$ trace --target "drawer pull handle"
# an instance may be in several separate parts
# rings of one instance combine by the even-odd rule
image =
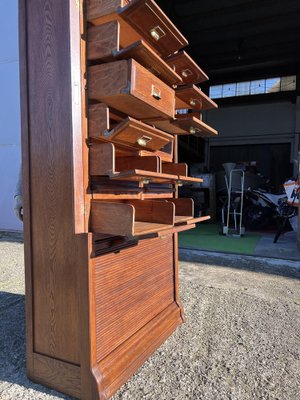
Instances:
[[[158,26],[155,26],[157,27],[151,29],[150,32],[151,37],[156,41],[158,41],[167,34],[163,31],[163,29]]]
[[[184,78],[188,78],[187,77],[192,75],[192,72],[188,69],[186,69],[182,71],[181,74]]]
[[[156,100],[160,100],[161,98],[161,91],[158,87],[157,89],[153,84],[152,87],[152,95]]]
[[[189,133],[193,135],[194,135],[200,132],[200,129],[196,128],[191,126],[189,129]]]
[[[143,136],[137,139],[137,143],[141,146],[146,147],[148,143],[152,140],[152,138],[145,136]]]

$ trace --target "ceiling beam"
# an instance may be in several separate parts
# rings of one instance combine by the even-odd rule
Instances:
[[[211,28],[203,29],[199,24],[197,33],[192,33],[185,29],[184,33],[192,46],[200,43],[198,42],[203,42],[203,38],[207,38],[207,40],[218,40],[222,37],[222,40],[229,39],[233,39],[246,37],[250,35],[255,35],[281,31],[287,30],[292,28],[297,29],[299,28],[300,13],[288,12],[280,18],[275,17],[259,18],[255,21],[239,22],[230,26],[227,26],[222,29]]]
[[[189,16],[196,10],[199,10],[199,2],[201,7],[201,13],[209,15],[217,12],[221,12],[220,13],[232,10],[238,7],[245,5],[251,5],[253,2],[253,0],[219,0],[215,1],[207,0],[202,0],[200,3],[199,0],[173,0],[175,6],[175,10],[178,16],[182,17]],[[163,4],[167,1],[162,0],[158,2]]]
[[[281,0],[253,0],[251,5],[247,4],[246,5],[237,7],[235,11],[231,10],[225,14],[218,11],[209,16],[201,11],[201,6],[202,2],[199,2],[198,12],[190,10],[190,15],[184,18],[181,14],[177,14],[180,18],[180,24],[187,27],[187,32],[193,32],[201,27],[201,29],[210,28],[219,28],[224,26],[228,26],[235,24],[239,21],[245,22],[250,21],[256,21],[257,19],[277,17],[283,17],[285,14],[293,12],[300,12],[300,2],[297,0],[289,0],[287,8],[286,2]]]

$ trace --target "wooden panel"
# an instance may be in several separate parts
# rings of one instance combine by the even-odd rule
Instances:
[[[177,88],[175,94],[176,92],[176,98],[175,105],[176,109],[184,109],[203,110],[212,109],[218,107],[216,103],[212,100],[195,85],[188,85],[182,86]]]
[[[125,6],[128,2],[130,0],[87,0],[86,2],[87,18],[88,21],[91,21],[102,16],[111,14],[116,12],[117,8]]]
[[[135,215],[136,221],[144,222],[159,223],[170,225],[174,225],[175,210],[175,206],[171,203],[163,202],[159,203],[155,201],[147,200],[140,201],[138,200],[126,201],[135,207]]]
[[[147,40],[162,55],[166,56],[175,52],[188,45],[188,41],[179,31],[153,0],[140,0],[131,3],[120,12],[120,16]]]
[[[136,247],[124,250],[117,254],[111,254],[95,259],[96,307],[97,329],[96,335],[97,343],[97,361],[103,360],[110,353],[156,316],[174,301],[173,283],[174,279],[173,264],[173,247],[172,236],[164,239],[152,239],[140,242]]]
[[[102,375],[104,384],[106,388],[106,396],[111,397],[117,390],[147,359],[167,338],[182,322],[179,306],[174,302],[124,343],[98,364],[98,368]]]
[[[173,116],[174,111],[175,107],[175,94],[174,90],[170,88],[157,78],[150,73],[143,67],[138,63],[133,60],[131,61],[132,69],[132,77],[135,76],[135,78],[132,82],[131,93],[142,100],[149,103],[155,108],[161,111],[164,115],[168,116],[169,115]]]
[[[93,26],[88,29],[87,42],[88,47],[87,51],[88,51],[87,55],[89,60],[96,60],[100,59],[103,61],[112,61],[113,55],[116,51],[117,53],[120,49],[120,23],[116,20],[97,26]]]
[[[133,60],[122,60],[116,62],[93,66],[89,68],[88,94],[90,99],[102,102],[126,114],[139,119],[157,116],[164,116],[162,117],[174,116],[175,98],[174,90],[169,87],[139,64]],[[114,77],[118,76],[117,81]]]
[[[94,200],[92,202],[91,211],[90,226],[91,232],[130,237],[134,237],[134,226],[135,214],[134,207],[129,204],[121,203],[107,203]]]
[[[51,358],[37,354],[33,354],[33,369],[34,373],[33,380],[36,380],[40,383],[77,398],[81,398],[81,390],[80,367],[70,364]]]
[[[131,156],[133,157],[119,157],[115,159],[116,171],[120,171],[120,172],[128,170],[139,169],[143,169],[149,171],[155,172],[159,172],[160,170],[160,165],[161,163],[159,157],[155,156],[143,157],[135,156]]]
[[[142,65],[148,70],[163,81],[170,85],[177,85],[182,83],[182,78],[164,61],[155,53],[147,43],[141,40],[141,41],[136,42],[114,54],[115,59],[126,59],[133,58]]]
[[[146,124],[128,117],[127,119],[123,121],[108,133],[106,133],[105,138],[114,140],[116,143],[125,145],[133,147],[137,149],[144,149],[156,151],[157,150],[161,150],[171,142],[174,140],[172,136],[164,132]]]
[[[164,173],[176,175],[187,175],[188,170],[187,168],[187,164],[183,163],[163,163],[162,166],[162,172]]]
[[[33,307],[34,351],[76,364],[80,364],[80,328],[78,310],[78,268],[87,268],[87,248],[86,235],[74,235],[73,189],[72,122],[71,76],[69,30],[69,2],[62,2],[58,5],[54,0],[27,2],[27,14],[28,98],[30,114],[28,118],[28,154],[24,157],[29,158],[30,168],[29,180],[23,184],[30,187],[31,208],[31,235],[32,265],[26,265],[27,269],[32,267]],[[25,248],[29,245],[25,236]]]
[[[89,116],[88,120],[89,128],[89,137],[99,139],[99,138],[103,138],[103,132],[104,132],[109,129],[110,125],[109,124],[109,108],[104,104],[95,104],[89,106]]]
[[[218,133],[217,131],[199,119],[195,117],[191,114],[179,114],[175,116],[177,117],[173,123],[173,125],[177,127],[178,129],[182,131],[182,132],[177,134],[192,134],[196,136],[205,137],[209,137],[217,135]]]
[[[129,117],[120,122],[112,129],[110,129],[109,119],[109,109],[103,104],[98,104],[89,107],[89,136],[98,139],[111,140],[120,145],[134,149],[139,150],[143,149],[148,150],[161,150],[175,139],[170,135],[147,124]],[[172,151],[172,145],[170,150]]]
[[[157,54],[145,41],[141,40],[133,42],[129,40],[128,43],[128,35],[124,35],[124,25],[119,23],[119,21],[115,20],[104,24],[90,27],[88,31],[88,60],[96,60],[109,61],[127,59],[133,58],[151,72],[162,80],[170,85],[176,85],[182,82],[182,78],[161,58]]]
[[[192,114],[177,114],[175,119],[171,120],[166,120],[162,119],[158,120],[151,119],[147,119],[147,123],[153,123],[156,127],[169,133],[175,135],[185,135],[192,134],[196,136],[203,137],[209,137],[217,135],[218,133],[217,131],[196,117]]]
[[[91,232],[131,238],[171,228],[174,224],[175,210],[175,206],[171,203],[159,203],[155,201],[145,200],[133,200],[128,203],[112,202],[105,202],[93,199],[91,209],[90,226]]]
[[[202,70],[188,54],[184,50],[177,53],[168,57],[164,60],[168,63],[167,64],[171,66],[183,80],[183,84],[197,84],[202,82],[208,80],[208,77]]]

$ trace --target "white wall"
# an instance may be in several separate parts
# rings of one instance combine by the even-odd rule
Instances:
[[[15,217],[13,211],[13,198],[16,182],[21,161],[20,128],[19,72],[18,39],[18,0],[0,0],[0,85],[1,89],[0,94],[0,230],[22,230],[22,224]]]

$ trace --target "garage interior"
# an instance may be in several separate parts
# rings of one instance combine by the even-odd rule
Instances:
[[[179,162],[187,162],[191,175],[205,177],[203,185],[196,187],[186,187],[181,190],[181,195],[193,196],[198,214],[207,213],[212,216],[211,223],[202,226],[190,233],[182,234],[180,242],[182,247],[294,259],[300,259],[297,243],[298,230],[298,246],[300,242],[299,223],[297,228],[294,217],[294,228],[287,222],[276,244],[273,244],[274,237],[283,221],[279,218],[269,218],[267,222],[260,224],[250,223],[251,228],[246,228],[245,234],[240,240],[235,237],[224,237],[219,235],[220,222],[222,226],[222,206],[227,195],[223,163],[233,163],[234,168],[246,170],[244,190],[258,188],[274,194],[284,193],[283,183],[288,180],[298,178],[299,172],[300,93],[299,67],[300,63],[300,3],[296,0],[281,1],[233,0],[204,1],[190,0],[160,0],[159,4],[189,40],[189,53],[208,75],[210,79],[200,85],[202,90],[216,101],[219,109],[203,111],[202,119],[219,131],[219,137],[204,139],[191,136],[179,137]],[[243,226],[245,217],[252,218],[244,205]]]

